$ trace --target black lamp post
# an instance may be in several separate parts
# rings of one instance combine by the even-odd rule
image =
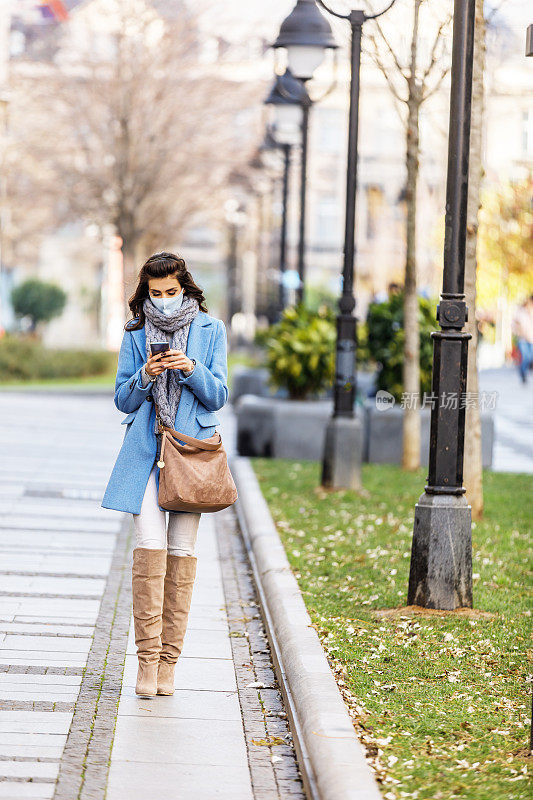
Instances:
[[[305,277],[306,200],[308,153],[309,112],[312,102],[304,85],[322,61],[326,50],[337,48],[330,25],[318,9],[314,0],[297,0],[296,7],[282,23],[278,37],[274,43],[273,48],[287,48],[290,72],[301,84],[301,106],[302,110],[301,133],[300,217],[299,224],[298,259],[298,272],[300,281],[297,291],[297,301],[302,302],[304,297]]]
[[[280,272],[279,297],[279,315],[281,315],[285,307],[285,290],[284,279],[287,263],[287,230],[288,208],[289,184],[291,153],[292,146],[287,143],[281,145],[284,158],[282,193],[282,219],[280,235],[280,264],[279,268]]]
[[[358,488],[360,484],[360,472],[362,456],[362,426],[353,411],[356,394],[356,319],[354,315],[355,221],[357,181],[360,72],[362,27],[365,21],[380,16],[390,9],[396,0],[391,1],[384,10],[369,16],[361,10],[353,10],[343,15],[332,10],[321,0],[316,1],[327,12],[351,23],[351,72],[346,195],[344,260],[342,286],[337,324],[336,369],[334,392],[334,410],[326,431],[322,476],[322,485],[338,488]],[[303,80],[309,79],[320,60],[319,48],[333,47],[330,26],[314,0],[299,0],[294,10],[284,23],[276,46],[287,46],[289,64],[293,73]],[[327,39],[326,31],[331,38]]]
[[[466,499],[463,484],[463,461],[468,343],[471,335],[463,330],[469,314],[465,302],[464,285],[471,105],[475,15],[475,0],[454,0],[453,35],[444,252],[443,287],[437,311],[437,317],[441,330],[432,334],[434,346],[430,440],[429,471],[425,491],[416,505],[407,603],[437,609],[452,609],[472,606],[471,510]]]
[[[284,277],[287,265],[287,229],[289,185],[291,154],[292,146],[290,143],[278,143],[270,128],[266,133],[262,144],[259,149],[264,162],[267,162],[267,156],[277,154],[281,149],[283,156],[282,199],[282,214],[280,234],[279,253],[279,269],[278,278],[279,282],[278,295],[278,319],[285,307],[285,296]],[[276,169],[278,165],[278,160],[276,155]]]
[[[276,146],[283,151],[284,161],[282,199],[283,207],[280,246],[280,281],[279,296],[280,314],[285,306],[285,288],[284,279],[287,263],[287,221],[290,165],[292,148],[301,134],[302,142],[302,166],[307,158],[307,114],[309,98],[303,83],[292,76],[288,68],[283,75],[276,75],[272,88],[264,102],[276,109],[276,120],[273,126],[271,138]],[[303,235],[302,220],[305,216],[305,175],[303,175],[301,187],[301,208],[300,219],[299,256],[298,260],[300,284],[299,290],[303,288],[303,259],[299,257],[303,252]]]

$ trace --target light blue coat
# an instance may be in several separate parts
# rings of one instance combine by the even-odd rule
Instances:
[[[151,393],[152,381],[143,389],[140,372],[147,359],[145,328],[125,330],[119,354],[114,399],[115,406],[127,415],[121,424],[126,424],[125,435],[101,503],[102,507],[124,512],[139,513],[150,473],[156,459],[157,443],[155,432],[155,409]],[[193,372],[186,377],[180,369],[178,373],[182,389],[173,429],[200,439],[213,435],[219,419],[215,412],[223,407],[228,398],[227,375],[227,334],[223,321],[200,311],[190,324],[185,355],[196,360]],[[156,470],[156,482],[159,487],[159,470]]]

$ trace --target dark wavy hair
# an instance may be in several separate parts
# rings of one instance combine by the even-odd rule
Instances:
[[[201,311],[208,312],[203,292],[193,279],[188,269],[184,259],[172,253],[166,252],[161,252],[153,255],[144,263],[139,272],[137,289],[127,302],[134,318],[126,321],[124,328],[128,330],[137,330],[145,325],[145,316],[143,308],[144,299],[149,296],[149,279],[166,277],[174,274],[183,288],[184,293],[197,299]]]

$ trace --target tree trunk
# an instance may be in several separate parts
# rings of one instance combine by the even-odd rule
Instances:
[[[418,42],[418,19],[420,0],[415,0],[413,32],[411,46],[411,54],[406,141],[406,165],[407,169],[406,196],[407,217],[406,224],[406,256],[404,286],[404,337],[403,391],[415,397],[420,390],[420,355],[418,310],[416,240],[417,189],[419,168],[419,113],[421,101],[420,90],[416,83],[417,46]],[[419,404],[408,402],[404,410],[403,427],[403,452],[402,467],[407,470],[416,470],[420,465],[420,442],[421,438]]]
[[[476,301],[476,284],[477,262],[476,253],[480,194],[483,172],[482,152],[483,106],[483,81],[485,50],[485,27],[483,11],[484,0],[476,0],[476,22],[472,96],[472,108],[470,150],[470,168],[468,198],[465,276],[465,292],[469,318],[465,329],[473,335],[469,345],[467,391],[476,398],[479,390],[477,362],[477,347],[478,333],[475,319]],[[472,507],[472,519],[479,520],[483,514],[482,457],[481,442],[481,424],[479,403],[467,404],[466,415],[464,470],[464,482],[468,500]]]
[[[138,270],[138,266],[136,262],[136,247],[134,242],[129,237],[121,236],[123,242],[122,246],[124,278],[124,299],[126,314],[129,313],[128,301],[135,289],[137,284],[136,278]]]

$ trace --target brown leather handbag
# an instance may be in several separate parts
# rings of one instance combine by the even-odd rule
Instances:
[[[156,403],[154,403],[159,430],[162,436],[159,460],[157,464],[160,469],[158,500],[160,507],[174,511],[205,512],[216,512],[233,504],[238,496],[236,487],[227,462],[227,457],[219,431],[205,439],[199,439],[182,433],[162,424]],[[184,445],[174,440],[185,441]]]

